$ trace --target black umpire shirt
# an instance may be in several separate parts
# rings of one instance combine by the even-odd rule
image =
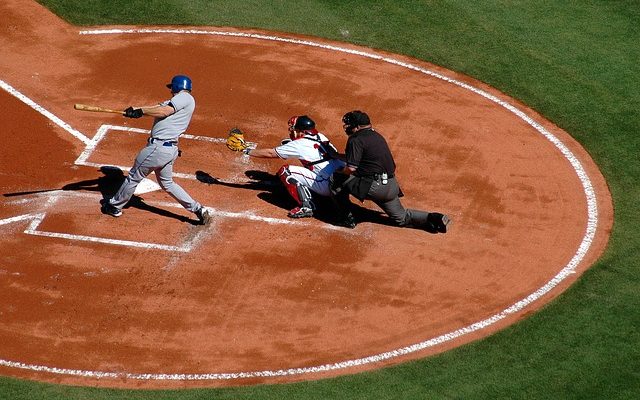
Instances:
[[[353,175],[360,177],[369,177],[386,172],[391,177],[394,175],[396,166],[393,157],[386,141],[383,136],[371,128],[365,128],[349,136],[347,141],[346,150],[346,161],[348,165],[357,168]]]

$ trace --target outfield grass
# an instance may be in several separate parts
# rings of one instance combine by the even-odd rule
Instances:
[[[570,133],[583,144],[604,172],[613,194],[616,218],[610,245],[603,258],[562,296],[528,319],[483,340],[434,357],[372,372],[322,381],[217,390],[151,391],[108,390],[47,385],[6,378],[0,378],[0,398],[31,399],[258,399],[329,399],[640,399],[640,233],[640,215],[635,204],[640,200],[640,5],[637,1],[553,0],[521,1],[440,1],[414,0],[391,1],[309,0],[288,1],[226,0],[39,0],[70,22],[80,25],[113,24],[173,24],[252,27],[320,36],[410,55],[473,76],[526,103]]]

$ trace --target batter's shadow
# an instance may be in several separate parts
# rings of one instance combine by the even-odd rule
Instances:
[[[133,195],[129,202],[122,208],[126,209],[129,208],[133,208],[153,213],[160,216],[164,217],[171,218],[193,225],[200,225],[200,221],[192,219],[186,216],[174,213],[168,210],[147,204],[141,196],[137,195]],[[106,201],[106,199],[100,202]]]
[[[98,171],[104,175],[94,179],[85,180],[64,185],[60,188],[31,191],[16,192],[3,194],[6,197],[12,197],[58,191],[58,190],[69,191],[80,191],[99,192],[102,197],[100,204],[104,203],[108,199],[114,196],[117,191],[125,180],[125,174],[120,168],[113,166],[101,166]],[[199,225],[199,221],[191,219],[185,216],[177,214],[167,210],[146,204],[141,196],[134,195],[124,208],[135,208],[146,211],[165,217],[171,218],[194,225]]]
[[[254,170],[245,171],[245,174],[251,181],[243,183],[226,182],[218,179],[203,171],[198,170],[195,174],[197,180],[205,184],[260,191],[256,196],[266,202],[287,211],[297,206],[276,175],[264,171]],[[331,225],[338,225],[337,215],[335,207],[329,198],[312,193],[314,203],[316,206],[313,217],[318,220]],[[395,226],[392,220],[380,211],[372,210],[356,204],[352,204],[351,210],[358,223],[372,223],[390,226]]]
[[[60,188],[17,192],[3,194],[4,197],[12,197],[51,192],[60,190],[67,191],[80,191],[101,192],[103,199],[111,197],[115,194],[125,178],[123,171],[119,168],[112,166],[102,166],[98,171],[104,175],[95,179],[85,180],[64,185]]]

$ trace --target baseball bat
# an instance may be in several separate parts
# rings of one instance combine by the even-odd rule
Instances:
[[[124,114],[124,111],[111,109],[98,106],[94,106],[76,103],[74,106],[74,109],[84,111],[96,112],[115,113],[120,114]]]

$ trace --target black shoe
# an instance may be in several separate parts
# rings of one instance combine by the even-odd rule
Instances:
[[[336,225],[344,227],[351,229],[355,228],[357,224],[355,218],[354,218],[352,213],[348,213],[345,217],[337,222]]]
[[[211,217],[208,210],[204,207],[202,207],[197,211],[195,213],[199,221],[200,225],[206,225],[210,223]]]
[[[114,217],[118,217],[122,215],[122,211],[118,208],[110,204],[108,200],[104,200],[102,203],[101,210],[102,213]]]
[[[432,217],[433,224],[436,231],[440,233],[446,233],[449,228],[450,228],[451,221],[448,216],[445,215],[440,213],[430,213],[430,217]]]

